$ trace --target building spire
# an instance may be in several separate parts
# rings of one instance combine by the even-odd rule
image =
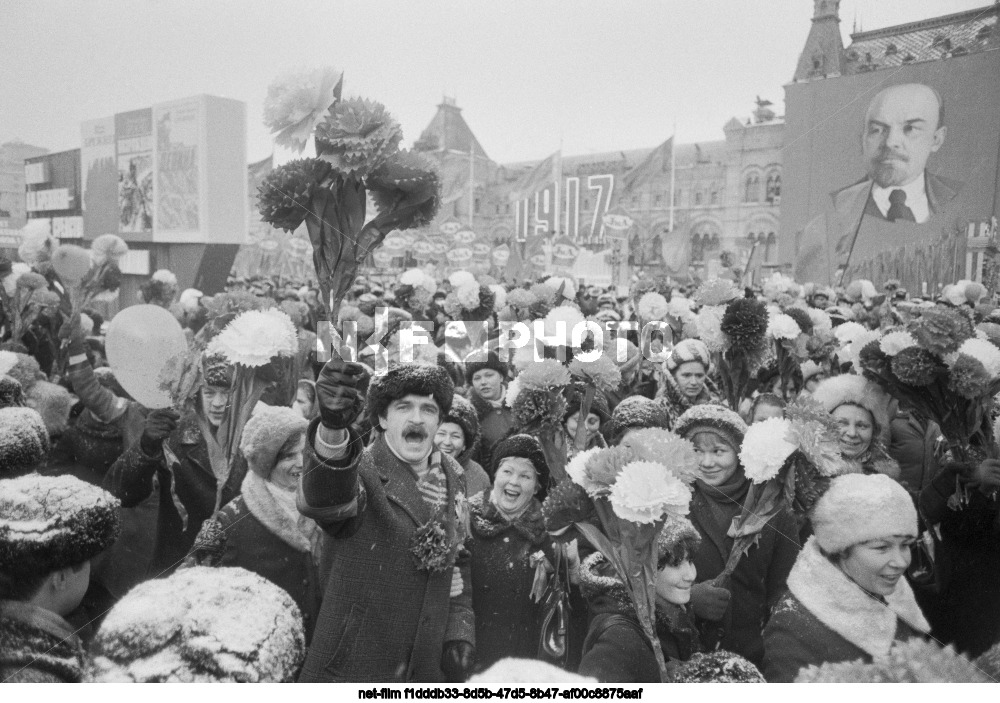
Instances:
[[[799,60],[793,80],[799,82],[841,75],[843,71],[844,51],[839,25],[839,8],[840,0],[814,0],[814,13],[809,34]]]

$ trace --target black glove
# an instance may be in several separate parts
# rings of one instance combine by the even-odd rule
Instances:
[[[350,427],[363,409],[365,399],[360,389],[365,386],[368,373],[361,364],[331,358],[323,367],[316,383],[316,389],[321,418],[324,427],[333,430],[341,430]]]
[[[475,661],[475,648],[471,643],[460,640],[444,642],[441,665],[447,683],[464,683],[472,672]]]
[[[691,589],[690,605],[696,616],[704,620],[715,622],[722,620],[729,605],[731,594],[729,590],[713,586],[710,582],[695,583]]]
[[[147,415],[145,427],[140,442],[142,452],[148,456],[154,456],[159,452],[163,442],[176,427],[179,419],[178,413],[172,409],[158,409],[152,411]]]

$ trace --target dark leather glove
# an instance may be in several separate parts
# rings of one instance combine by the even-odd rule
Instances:
[[[460,640],[444,642],[441,665],[447,683],[461,683],[466,681],[471,674],[475,663],[475,648],[471,643]]]
[[[690,604],[696,616],[701,619],[716,622],[722,620],[728,607],[731,595],[729,590],[712,586],[708,581],[692,585]]]
[[[147,415],[145,427],[140,442],[142,452],[148,456],[154,456],[160,451],[163,441],[176,429],[179,418],[178,413],[172,409],[158,409],[152,411]]]
[[[340,430],[350,427],[363,409],[365,399],[360,389],[364,387],[368,373],[361,364],[331,358],[323,367],[315,384],[322,423],[327,429]]]

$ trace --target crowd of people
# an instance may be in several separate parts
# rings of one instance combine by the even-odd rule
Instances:
[[[264,277],[229,280],[225,293],[178,291],[176,276],[160,270],[142,287],[142,302],[169,310],[183,329],[189,351],[164,369],[148,369],[172,395],[170,407],[143,407],[108,364],[103,341],[109,323],[97,311],[58,304],[62,285],[44,256],[29,263],[0,263],[5,289],[0,378],[0,681],[150,681],[463,682],[513,658],[549,662],[566,676],[601,682],[877,680],[997,681],[1000,674],[1000,452],[992,426],[1000,366],[1000,314],[979,284],[961,281],[926,299],[859,280],[837,289],[797,283],[779,274],[745,290],[724,279],[685,286],[639,277],[625,294],[555,275],[513,284],[460,271],[438,281],[422,270],[407,271],[390,290],[359,276],[336,312],[338,332],[358,331],[355,353],[318,354],[328,311],[316,286]],[[683,504],[648,521],[654,531],[608,529],[600,507],[623,492],[595,490],[598,458],[608,467],[640,462],[684,475]],[[919,386],[919,373],[951,372],[952,393],[976,411],[962,435],[876,374],[879,368]],[[647,534],[656,590],[647,619],[620,560]],[[239,359],[227,351],[227,332],[255,313],[259,322],[294,330],[294,349],[273,355],[263,334],[242,336]],[[977,396],[953,369],[971,355],[986,370]],[[537,323],[545,332],[513,346],[501,342],[512,325]],[[410,352],[403,332],[416,326],[430,339]],[[38,299],[29,322],[11,301]],[[920,356],[932,338],[950,357]],[[563,328],[593,322],[575,341]],[[590,514],[569,516],[568,505],[587,504]]]

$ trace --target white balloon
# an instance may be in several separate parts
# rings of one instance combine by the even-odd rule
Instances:
[[[169,393],[160,389],[158,378],[166,362],[177,354],[186,353],[188,349],[184,331],[174,316],[162,307],[144,304],[128,307],[117,314],[108,325],[105,346],[109,365],[121,386],[139,403],[150,409],[167,408],[173,404]]]

